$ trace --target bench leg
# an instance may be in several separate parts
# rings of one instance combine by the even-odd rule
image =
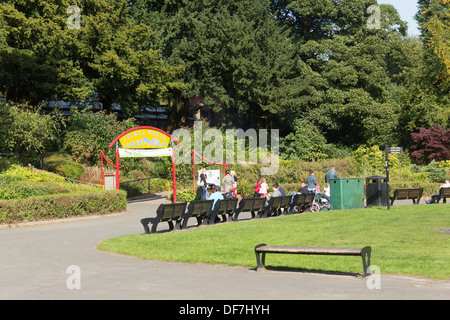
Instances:
[[[264,271],[265,269],[265,253],[261,253],[255,252],[256,255],[257,265],[256,271]]]
[[[169,225],[169,229],[171,232],[174,228],[173,222],[171,221],[167,221]]]
[[[175,226],[176,230],[181,230],[181,220],[177,220]]]
[[[361,254],[362,258],[363,266],[363,277],[365,277],[371,275],[371,274],[368,269],[370,266],[371,247],[364,247]]]
[[[145,234],[150,234],[150,230],[148,226],[148,224],[152,222],[153,219],[149,218],[145,218],[140,220],[141,224],[143,225]]]
[[[255,252],[257,264],[256,271],[264,271],[265,269],[265,253],[260,253],[256,251],[257,248],[262,246],[266,246],[266,244],[260,244],[255,247]],[[263,256],[260,256],[261,255]]]

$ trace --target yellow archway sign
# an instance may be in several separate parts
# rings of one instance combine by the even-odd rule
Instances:
[[[145,149],[164,148],[168,148],[171,138],[163,132],[151,129],[145,128],[141,128],[136,130],[128,132],[119,139],[120,143],[124,149]]]

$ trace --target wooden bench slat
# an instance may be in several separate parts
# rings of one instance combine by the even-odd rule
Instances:
[[[356,256],[361,256],[363,264],[363,275],[364,277],[370,274],[369,268],[370,266],[371,246],[367,246],[362,248],[340,248],[308,247],[282,246],[269,246],[265,244],[260,244],[254,247],[257,263],[257,271],[265,269],[265,253],[288,254],[296,254],[319,255],[333,255]]]
[[[282,253],[305,254],[314,254],[321,255],[319,254],[330,255],[334,255],[332,254],[341,255],[361,255],[362,248],[337,248],[329,247],[331,248],[313,247],[296,247],[274,246],[263,246],[265,247],[260,247],[255,250],[259,252],[274,253]]]

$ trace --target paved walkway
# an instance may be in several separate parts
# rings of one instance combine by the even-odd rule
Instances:
[[[369,289],[366,280],[350,275],[272,271],[257,273],[254,269],[213,265],[171,263],[159,261],[144,261],[136,258],[107,253],[96,250],[96,245],[102,241],[114,237],[132,234],[142,234],[143,230],[139,220],[143,217],[153,216],[160,201],[143,200],[129,203],[128,212],[109,216],[84,218],[48,223],[25,225],[13,228],[0,228],[0,299],[137,299],[240,300],[339,299],[450,299],[450,281],[436,281],[407,277],[381,275],[380,281],[381,289]],[[80,289],[68,290],[67,281],[73,273],[67,273],[68,267],[73,265],[78,266],[80,271]]]

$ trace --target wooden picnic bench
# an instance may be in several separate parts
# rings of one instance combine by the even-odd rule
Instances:
[[[185,214],[183,220],[182,229],[187,228],[187,225],[189,218],[194,217],[197,219],[197,226],[200,226],[202,224],[209,224],[209,220],[211,215],[214,202],[213,200],[197,200],[195,201],[191,201],[188,206]]]
[[[288,210],[288,213],[293,213],[296,207],[300,207],[304,208],[309,207],[311,206],[314,200],[315,194],[313,193],[305,194],[301,194],[297,193],[293,198],[290,206]]]
[[[209,224],[214,224],[218,216],[222,216],[223,222],[230,221],[231,221],[236,208],[238,203],[238,198],[233,198],[231,199],[217,200],[217,201],[214,206],[214,209],[211,214]],[[227,213],[228,215],[228,220],[227,217]]]
[[[170,230],[174,230],[173,220],[176,224],[176,229],[181,229],[181,222],[185,214],[185,210],[187,205],[187,201],[182,203],[168,204],[161,204],[158,208],[156,213],[156,217],[152,218],[145,218],[140,220],[144,228],[145,233],[147,234],[156,232],[157,226],[160,222],[168,222]],[[149,226],[150,222],[152,224],[152,228],[150,232]]]
[[[412,200],[414,205],[415,204],[419,204],[421,198],[423,193],[423,188],[415,188],[411,189],[395,189],[393,197],[390,197],[391,202],[391,206],[392,206],[395,200]]]
[[[285,212],[290,205],[291,204],[292,196],[286,196],[282,197],[271,197],[268,202],[262,214],[262,217],[278,216]]]
[[[439,195],[433,195],[432,198],[433,199],[435,203],[439,203],[440,200],[443,199],[443,203],[446,203],[446,199],[449,198],[450,198],[450,188],[440,188]]]
[[[267,253],[282,254],[296,254],[319,255],[332,255],[355,256],[361,256],[363,264],[363,275],[364,277],[370,274],[368,271],[368,267],[370,267],[371,246],[367,246],[362,248],[329,248],[307,247],[276,246],[269,246],[265,244],[260,244],[254,247],[257,263],[257,271],[265,270],[265,256]]]
[[[239,214],[243,212],[251,212],[252,218],[255,218],[255,215],[258,214],[262,215],[262,211],[263,211],[265,207],[266,199],[264,198],[245,198],[240,201],[238,206],[235,211],[233,218],[233,221],[237,221],[238,219]]]

